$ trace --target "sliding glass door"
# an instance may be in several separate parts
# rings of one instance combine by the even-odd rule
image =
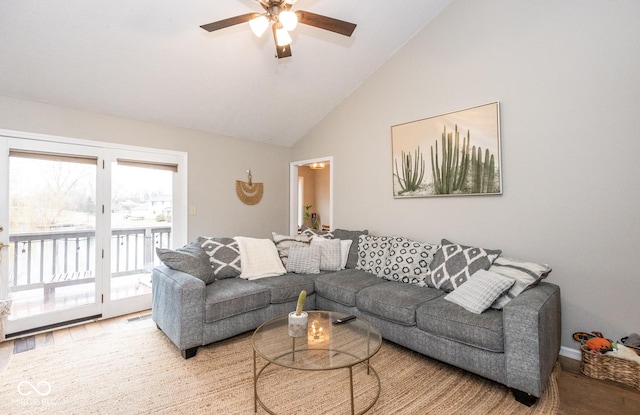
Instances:
[[[2,268],[12,306],[6,331],[21,331],[53,325],[61,321],[72,321],[100,314],[101,292],[100,275],[97,271],[98,246],[96,242],[96,234],[99,229],[97,218],[97,206],[102,204],[97,191],[98,171],[101,155],[95,148],[17,140],[8,140],[5,148],[9,158],[4,160],[3,172],[7,173],[6,188],[2,189],[7,201],[3,207]]]
[[[33,331],[90,318],[108,317],[151,308],[151,270],[157,263],[155,248],[171,248],[175,243],[184,244],[186,237],[186,199],[184,192],[186,177],[182,171],[186,156],[150,150],[146,151],[0,136],[0,147],[5,155],[0,161],[0,246],[0,300],[11,299],[11,313],[6,320],[6,333],[11,334]]]

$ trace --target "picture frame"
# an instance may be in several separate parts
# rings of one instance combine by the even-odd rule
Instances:
[[[391,127],[392,151],[393,198],[405,198],[447,196],[498,195],[502,194],[502,176],[500,142],[500,114],[499,101],[397,125]]]

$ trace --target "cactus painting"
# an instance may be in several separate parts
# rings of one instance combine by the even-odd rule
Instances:
[[[449,195],[467,195],[502,194],[500,151],[499,122],[499,106],[497,102],[392,127],[392,140],[394,197],[398,198]],[[429,147],[429,153],[426,159],[420,149]]]

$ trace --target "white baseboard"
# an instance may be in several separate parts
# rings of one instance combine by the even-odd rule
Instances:
[[[561,346],[559,354],[562,356],[573,359],[574,360],[581,360],[581,353],[579,349],[574,349],[562,346]]]

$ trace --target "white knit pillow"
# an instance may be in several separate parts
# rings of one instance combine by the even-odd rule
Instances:
[[[233,237],[238,243],[241,256],[241,264],[242,272],[239,277],[250,280],[286,274],[286,272],[275,245],[273,241],[269,239],[262,239],[246,237]]]
[[[312,238],[311,243],[312,247],[316,246],[321,248],[321,253],[320,270],[327,271],[337,271],[341,269],[342,261],[341,244],[339,239],[329,239],[317,236]]]
[[[286,267],[287,272],[291,272],[299,274],[317,274],[320,272],[321,250],[319,246],[310,246],[294,245],[290,247]]]

